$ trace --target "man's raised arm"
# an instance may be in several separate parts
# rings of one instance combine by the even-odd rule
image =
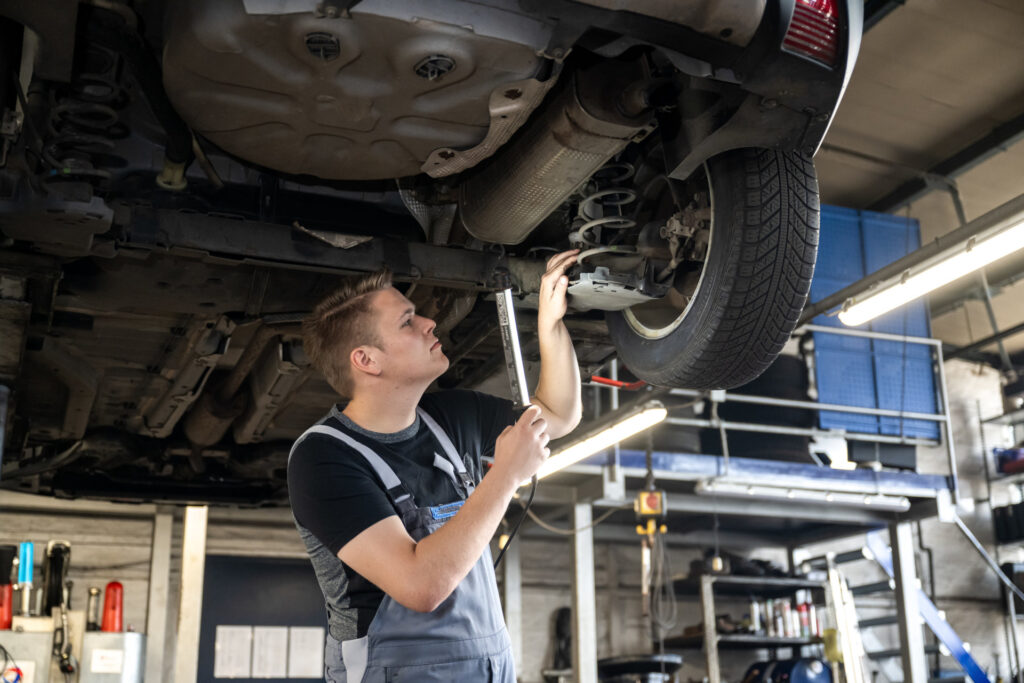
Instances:
[[[532,402],[541,408],[542,414],[548,425],[548,432],[553,440],[571,432],[578,424],[582,416],[581,383],[577,358],[567,329],[563,320],[567,307],[566,294],[568,283],[566,271],[576,260],[579,250],[572,250],[555,255],[548,262],[546,272],[542,278],[539,297],[538,320],[538,337],[541,359],[540,377]]]

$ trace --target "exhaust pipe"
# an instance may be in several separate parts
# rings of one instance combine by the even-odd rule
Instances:
[[[639,62],[623,62],[610,70],[606,62],[600,71],[593,69],[578,72],[533,119],[480,170],[460,186],[458,204],[460,220],[468,233],[483,241],[511,245],[520,243],[578,187],[631,142],[642,139],[653,130],[654,120],[650,108],[638,108],[630,98],[635,84],[645,79]]]

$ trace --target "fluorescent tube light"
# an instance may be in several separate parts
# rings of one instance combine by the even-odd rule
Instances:
[[[1024,220],[1019,219],[1008,227],[984,236],[979,235],[923,264],[881,284],[878,290],[859,299],[851,299],[846,302],[838,317],[843,324],[850,326],[860,325],[924,295],[942,286],[1024,248]]]
[[[615,420],[606,426],[600,424],[584,432],[571,444],[552,454],[537,472],[538,480],[560,470],[614,445],[663,421],[667,415],[667,410],[661,402],[652,400],[638,405],[621,415],[609,419]]]
[[[707,479],[696,482],[695,490],[697,494],[758,500],[783,500],[798,503],[818,503],[839,506],[902,512],[909,510],[910,506],[909,498],[898,496],[790,488],[763,484],[731,482],[727,480],[715,479]]]

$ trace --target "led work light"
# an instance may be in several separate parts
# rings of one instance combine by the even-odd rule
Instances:
[[[663,421],[667,415],[667,410],[661,402],[653,400],[633,406],[623,411],[614,411],[580,433],[572,442],[553,453],[537,472],[538,480],[560,470],[614,445]]]

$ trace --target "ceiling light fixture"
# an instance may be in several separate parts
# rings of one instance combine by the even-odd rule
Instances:
[[[539,480],[612,446],[663,421],[667,415],[667,410],[661,402],[652,399],[625,409],[609,413],[594,424],[586,428],[568,444],[552,454],[536,473]]]
[[[838,317],[843,324],[850,326],[860,325],[918,298],[942,286],[1024,248],[1024,220],[1018,215],[1011,223],[1003,222],[970,238],[903,272],[878,284],[873,291],[860,297],[847,299]]]

